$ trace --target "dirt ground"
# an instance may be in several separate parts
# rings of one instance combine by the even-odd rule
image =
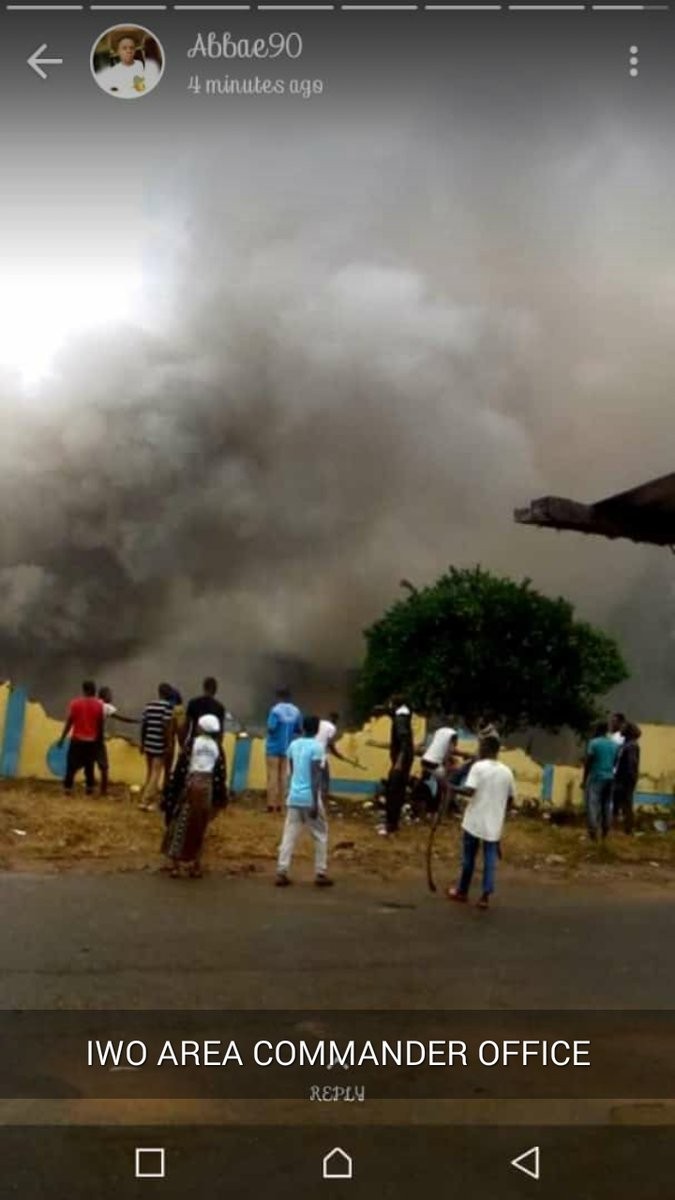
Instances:
[[[105,872],[152,870],[160,866],[159,846],[163,827],[161,814],[139,812],[137,798],[127,787],[115,787],[107,800],[77,794],[66,799],[56,783],[0,783],[0,871]],[[666,886],[675,885],[675,830],[656,832],[653,815],[644,815],[638,834],[630,838],[616,831],[604,845],[589,844],[581,822],[558,826],[541,813],[517,814],[509,819],[503,841],[503,866],[510,871],[539,874],[539,879],[630,880]],[[395,838],[377,836],[378,812],[360,802],[341,802],[330,805],[331,863],[341,873],[383,880],[424,876],[428,827],[426,823],[406,824]],[[263,812],[263,798],[251,793],[238,798],[215,820],[209,832],[205,864],[209,871],[237,875],[273,872],[283,817]],[[456,816],[445,819],[435,841],[435,859],[444,865],[459,857],[459,822]],[[303,873],[309,864],[312,849],[308,840],[299,842],[297,858]]]

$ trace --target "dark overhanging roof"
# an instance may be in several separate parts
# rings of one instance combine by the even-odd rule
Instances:
[[[528,507],[515,510],[514,517],[517,523],[561,530],[569,530],[612,538],[625,538],[636,542],[675,547],[675,472],[593,504],[584,504],[573,500],[550,496],[533,500]]]

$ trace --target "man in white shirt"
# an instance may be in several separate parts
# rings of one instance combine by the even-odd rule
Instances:
[[[324,798],[328,795],[330,786],[329,755],[337,759],[350,765],[363,769],[360,764],[344,755],[335,745],[338,734],[338,726],[340,717],[338,712],[331,712],[327,718],[320,720],[318,733],[315,740],[319,743],[323,750],[321,793]]]
[[[327,718],[320,719],[318,732],[315,740],[317,740],[322,747],[326,759],[330,753],[341,759],[344,758],[334,745],[338,730],[339,714],[336,712],[331,712]]]
[[[479,745],[479,757],[470,770],[464,785],[455,789],[456,793],[469,798],[462,821],[463,835],[463,854],[462,871],[458,885],[448,891],[448,898],[458,902],[467,902],[479,847],[483,845],[483,885],[478,907],[485,909],[489,907],[489,898],[494,890],[496,865],[499,853],[499,846],[506,814],[516,795],[514,776],[508,767],[498,761],[500,745],[498,737],[489,736],[482,739]]]
[[[436,812],[445,799],[449,782],[454,778],[459,767],[459,760],[468,760],[474,756],[457,748],[458,734],[451,724],[451,718],[445,715],[440,726],[430,735],[424,748],[415,752],[421,756],[422,780],[430,797],[427,807],[427,812]]]
[[[98,691],[98,697],[103,706],[103,721],[101,731],[101,738],[97,745],[95,761],[100,773],[100,794],[103,798],[107,794],[109,779],[109,762],[106,741],[107,722],[109,717],[126,724],[139,724],[139,719],[121,715],[113,702],[112,690],[106,686],[101,686]]]
[[[446,718],[446,722],[432,734],[422,753],[421,767],[438,780],[446,777],[448,767],[451,763],[457,747],[457,731],[451,727]]]
[[[99,73],[96,78],[103,90],[121,98],[137,98],[153,88],[158,81],[158,73],[147,70],[144,60],[136,56],[141,46],[132,31],[126,31],[112,47],[119,61]]]
[[[415,752],[420,756],[422,770],[420,796],[427,795],[425,809],[427,813],[435,813],[444,802],[447,789],[447,781],[451,773],[457,746],[457,732],[450,724],[450,718],[444,717],[441,726],[428,736],[425,746]]]

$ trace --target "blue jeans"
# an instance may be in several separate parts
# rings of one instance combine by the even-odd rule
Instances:
[[[482,843],[483,851],[483,895],[489,895],[494,892],[496,865],[498,857],[499,843],[494,841],[486,841],[476,837],[465,830],[463,834],[463,852],[462,871],[457,890],[462,894],[467,894],[471,884],[479,848]]]
[[[612,814],[612,780],[591,780],[586,783],[586,811],[588,831],[591,839],[595,840],[600,829],[603,837],[607,835],[611,826]]]

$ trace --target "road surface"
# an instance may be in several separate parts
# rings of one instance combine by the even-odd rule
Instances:
[[[0,1008],[498,1008],[669,1008],[675,994],[675,907],[667,891],[544,882],[503,875],[498,906],[486,914],[430,896],[421,882],[383,883],[346,879],[326,893],[300,883],[284,891],[274,890],[269,879],[210,876],[201,881],[172,881],[162,875],[145,872],[113,875],[0,875],[0,957]]]

